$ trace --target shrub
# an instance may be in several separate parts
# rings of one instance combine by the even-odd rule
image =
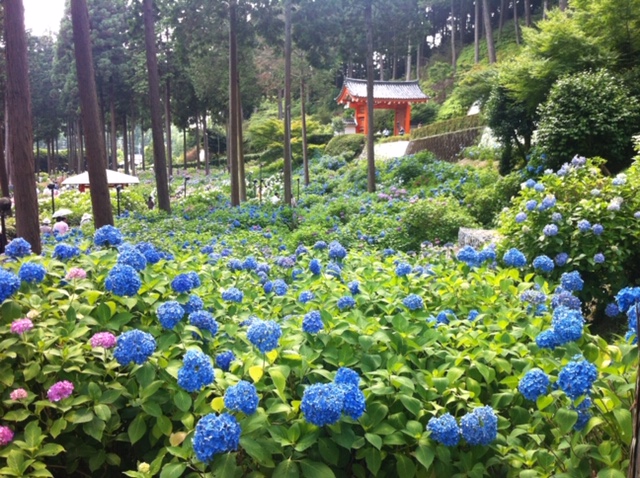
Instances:
[[[639,105],[638,100],[630,95],[628,90],[620,80],[605,70],[594,72],[585,72],[563,78],[557,81],[551,89],[548,99],[540,108],[540,119],[538,133],[538,141],[548,156],[545,166],[556,169],[567,159],[577,154],[582,155],[599,156],[607,159],[607,168],[616,172],[628,165],[632,152],[632,134],[636,133],[640,123]]]
[[[408,156],[400,159],[398,167],[393,170],[393,177],[402,184],[411,184],[413,181],[426,173],[426,169],[425,167],[428,162],[435,160],[435,156],[430,152],[426,151],[416,155]]]
[[[325,149],[325,154],[329,156],[343,156],[347,161],[351,161],[361,153],[364,147],[367,138],[363,135],[355,134],[349,135],[339,135],[334,137],[327,145]]]
[[[465,197],[464,202],[470,213],[478,222],[484,226],[491,226],[499,213],[502,209],[509,206],[513,197],[518,194],[520,187],[521,177],[520,173],[513,173],[503,177],[500,177],[497,181],[486,187],[477,189],[472,189]]]

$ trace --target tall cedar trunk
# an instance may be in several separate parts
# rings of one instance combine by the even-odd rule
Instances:
[[[170,103],[171,95],[170,84],[170,80],[171,79],[167,78],[165,84],[165,112],[166,134],[167,139],[166,144],[166,153],[168,162],[168,166],[169,176],[173,176],[173,162],[172,153],[171,120],[171,107]]]
[[[561,11],[565,11],[567,8],[568,4],[568,0],[559,0],[559,8]]]
[[[481,22],[480,17],[480,0],[475,0],[474,27],[474,62],[477,64],[480,60],[480,26]]]
[[[238,147],[237,145],[238,161],[239,193],[241,202],[247,201],[245,170],[243,144],[243,113],[239,77],[236,80],[238,108],[237,122],[238,121],[237,129],[238,133]]]
[[[397,77],[397,58],[395,46],[395,40],[394,38],[394,43],[392,61],[392,80],[396,81]]]
[[[135,149],[136,151],[135,144],[136,146],[135,139],[135,130],[136,126],[135,119],[135,113],[136,112],[132,111],[131,119],[130,138],[130,161],[131,173],[134,174],[136,173],[135,154]]]
[[[495,46],[493,38],[493,32],[491,24],[491,19],[489,7],[489,0],[483,0],[483,12],[484,22],[487,44],[488,51],[489,63],[492,64],[496,62],[496,53]]]
[[[82,124],[81,117],[78,120],[78,125],[79,147],[80,153],[81,171],[83,172],[87,169],[87,164],[85,160],[85,149],[84,130]]]
[[[187,149],[186,132],[186,128],[184,128],[183,131],[183,159],[184,169],[186,172],[187,168]]]
[[[203,143],[205,166],[205,173],[208,177],[210,174],[210,153],[208,141],[207,124],[207,112],[205,108],[202,119],[203,123]]]
[[[284,112],[285,115],[284,124],[284,203],[290,206],[292,203],[292,167],[291,134],[291,65],[292,61],[291,54],[292,47],[291,42],[291,23],[292,11],[291,0],[286,0],[285,7],[285,86],[284,103],[285,101]]]
[[[282,93],[282,89],[278,87],[277,91],[277,95],[278,113],[278,120],[283,120],[284,116],[283,111]]]
[[[34,253],[41,254],[41,248],[37,192],[34,186],[35,176],[33,149],[33,134],[31,120],[31,105],[28,70],[26,34],[24,27],[24,10],[22,0],[4,0],[4,14],[6,69],[6,95],[8,118],[11,124],[11,134],[7,139],[13,165],[12,170],[12,180],[14,187],[15,215],[17,236],[23,238],[31,244]]]
[[[45,143],[46,141],[47,153],[47,171],[49,175],[51,175],[53,171],[52,156],[50,144],[50,140],[46,138]]]
[[[238,174],[238,167],[237,148],[238,142],[237,119],[236,115],[238,114],[237,108],[238,104],[236,82],[238,64],[237,63],[237,0],[230,0],[229,5],[229,16],[230,20],[229,37],[229,132],[227,144],[230,170],[231,196],[231,202],[232,206],[239,206],[240,200]]]
[[[531,7],[530,0],[525,0],[524,2],[524,6],[525,24],[527,27],[531,27],[532,22],[531,15]]]
[[[124,168],[125,174],[130,174],[129,161],[128,135],[127,124],[127,118],[125,114],[123,117],[123,158]]]
[[[6,161],[5,156],[5,130],[3,126],[0,126],[0,193],[2,197],[10,197],[9,182],[9,177],[7,171]]]
[[[10,124],[8,116],[8,106],[6,89],[6,85],[5,83],[3,90],[5,92],[4,111],[4,122],[5,138],[8,138],[10,136],[11,132]],[[5,161],[7,174],[9,179],[9,183],[11,183],[12,173],[12,167],[11,152],[9,148],[5,145],[5,154],[6,156]]]
[[[196,169],[200,169],[200,146],[201,148],[200,139],[200,128],[199,119],[199,114],[196,110],[195,116],[196,115],[195,125],[196,143]]]
[[[114,96],[112,91],[110,98],[110,131],[111,153],[111,168],[117,172],[118,167],[117,146],[116,114],[115,113],[115,101]]]
[[[422,38],[417,44],[416,66],[416,79],[419,80],[421,79],[421,68],[422,46]]]
[[[106,174],[106,151],[96,89],[93,58],[90,41],[89,28],[89,18],[86,0],[71,0],[71,10],[73,26],[73,34],[77,72],[77,76],[83,126],[86,138],[87,167],[91,186],[90,191],[95,228],[113,224],[113,217],[108,184]]]
[[[406,67],[406,81],[410,81],[411,79],[411,72],[412,68],[411,53],[412,51],[411,42],[409,39],[408,45]]]
[[[520,32],[518,20],[518,9],[517,0],[515,0],[514,3],[514,15],[513,13],[515,32],[516,44],[520,46]]]
[[[455,23],[454,0],[451,0],[450,4],[451,8],[451,13],[450,11],[451,19],[451,63],[454,76],[456,72],[456,55],[455,30],[456,26]]]
[[[146,52],[147,67],[148,71],[149,91],[154,157],[154,169],[156,182],[158,205],[159,209],[171,213],[165,154],[160,96],[159,81],[156,52],[156,40],[153,13],[153,0],[144,0],[143,8]]]
[[[380,74],[380,81],[384,81],[384,60],[382,52],[379,52],[378,55],[379,64]]]
[[[301,109],[302,135],[303,160],[304,180],[304,185],[308,186],[310,182],[309,173],[309,163],[308,152],[307,133],[306,110],[306,103],[305,80],[304,75],[301,75],[300,87]]]
[[[140,125],[141,139],[140,137],[141,153],[141,166],[143,171],[145,171],[145,137],[144,139],[145,132],[143,128],[143,121],[145,120],[142,120]]]
[[[376,188],[375,177],[374,136],[374,129],[373,125],[374,111],[374,71],[373,56],[374,52],[373,39],[372,0],[367,0],[365,6],[365,21],[367,48],[366,68],[367,70],[367,144],[368,188],[368,192],[375,192]]]
[[[500,6],[499,23],[499,30],[498,37],[501,38],[501,36],[504,24],[505,18],[504,12],[506,8],[506,0],[501,0]]]
[[[547,15],[549,8],[548,0],[543,0],[543,19],[547,19]]]

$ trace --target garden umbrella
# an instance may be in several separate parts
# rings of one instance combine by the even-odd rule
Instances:
[[[73,214],[73,211],[69,210],[71,209],[62,208],[58,210],[51,216],[54,218],[61,217],[65,217],[69,215]]]

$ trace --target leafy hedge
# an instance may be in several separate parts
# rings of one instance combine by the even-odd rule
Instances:
[[[357,157],[362,151],[366,142],[366,138],[364,135],[354,134],[348,135],[338,135],[333,137],[326,147],[324,153],[329,156],[342,156],[349,161]]]
[[[467,129],[480,127],[486,125],[486,120],[480,115],[472,115],[470,116],[464,116],[430,124],[420,128],[416,128],[411,131],[411,139],[417,139]]]

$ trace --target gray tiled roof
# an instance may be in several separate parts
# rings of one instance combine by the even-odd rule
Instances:
[[[421,91],[417,80],[408,82],[374,81],[374,99],[379,100],[389,99],[392,100],[427,100],[429,97]],[[367,81],[365,80],[346,78],[343,87],[347,89],[350,96],[363,98],[367,98]]]

